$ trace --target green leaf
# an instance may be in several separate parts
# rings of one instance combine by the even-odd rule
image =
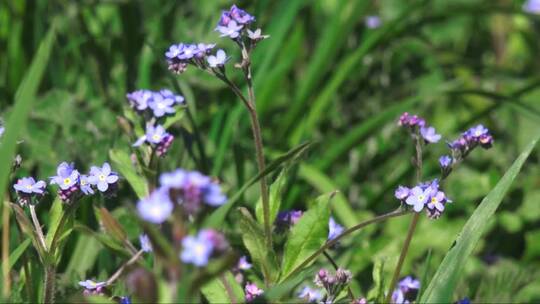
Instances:
[[[39,238],[34,229],[34,227],[26,215],[21,207],[17,205],[12,203],[11,207],[14,211],[17,221],[22,231],[26,236],[30,238],[42,261],[46,261],[47,257],[47,253],[40,242]]]
[[[281,166],[284,163],[290,160],[298,157],[310,147],[311,143],[303,143],[277,158],[267,165],[264,171],[251,178],[248,182],[241,187],[239,191],[232,196],[225,205],[223,205],[215,211],[204,221],[203,226],[209,228],[217,228],[221,226],[230,210],[234,205],[242,196],[243,193],[252,185],[258,181],[263,177],[271,173]]]
[[[102,207],[100,208],[95,208],[96,212],[99,217],[100,221],[107,232],[109,234],[116,239],[122,243],[127,241],[127,235],[125,231],[121,225],[110,213],[106,208]]]
[[[525,161],[538,141],[538,135],[526,148],[516,160],[498,183],[483,200],[469,219],[458,236],[449,252],[446,255],[426,290],[420,302],[424,303],[428,302],[433,303],[452,302],[452,296],[465,263],[473,251],[485,230],[488,224],[488,220],[492,217],[512,183],[518,174]]]
[[[209,303],[240,303],[244,302],[244,298],[245,296],[242,288],[236,280],[232,273],[230,271],[213,279],[202,287],[201,290],[204,296],[205,296]]]
[[[47,232],[46,239],[46,243],[49,249],[51,246],[51,244],[53,240],[54,235],[56,232],[60,223],[62,217],[63,209],[63,204],[60,198],[57,196],[53,202],[51,207],[49,211],[49,228]]]
[[[375,262],[372,273],[373,279],[373,287],[368,293],[368,298],[370,302],[381,303],[384,301],[384,273],[384,259],[377,259]]]
[[[78,238],[76,243],[75,248],[71,254],[65,273],[69,275],[74,272],[77,277],[85,277],[86,273],[93,267],[100,251],[102,247],[99,241],[95,238],[88,235],[81,234]]]
[[[11,172],[12,161],[16,150],[17,141],[19,138],[20,132],[26,128],[27,120],[39,86],[49,59],[55,36],[55,30],[53,25],[42,41],[29,69],[17,90],[13,107],[5,128],[5,133],[0,144],[0,197],[4,199],[10,171]]]
[[[164,128],[167,129],[175,123],[178,122],[183,118],[185,113],[184,109],[183,109],[176,111],[175,115],[167,117],[163,125]]]
[[[111,159],[113,163],[122,176],[126,179],[135,192],[137,196],[141,199],[147,196],[149,191],[147,183],[145,181],[144,177],[138,174],[132,163],[130,156],[124,151],[116,150],[110,150],[109,153]]]
[[[241,215],[240,228],[242,232],[242,238],[245,246],[249,252],[254,264],[263,274],[267,281],[274,282],[278,274],[277,259],[273,251],[269,252],[268,246],[266,245],[265,241],[263,228],[255,221],[247,209],[243,208],[239,208]]]
[[[325,244],[328,236],[328,223],[330,215],[329,204],[331,200],[335,195],[335,191],[331,193],[322,195],[317,198],[315,203],[300,219],[292,228],[285,245],[282,267],[282,277],[281,281],[287,279],[291,272],[307,258]]]
[[[278,177],[270,187],[269,196],[270,218],[269,217],[270,223],[273,223],[279,211],[281,204],[282,198],[281,196],[283,187],[287,179],[286,176],[287,169],[284,169],[279,175]],[[256,218],[259,223],[264,224],[263,208],[262,203],[262,198],[259,199],[256,205],[255,212]]]
[[[8,269],[9,270],[11,270],[15,264],[22,255],[26,249],[27,249],[31,242],[31,239],[25,239],[22,243],[17,246],[11,253],[9,257],[9,261],[2,261],[2,263],[4,263],[9,262]]]

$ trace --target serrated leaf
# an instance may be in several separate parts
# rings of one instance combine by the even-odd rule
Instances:
[[[274,252],[269,250],[265,240],[263,228],[255,221],[247,209],[243,208],[239,208],[241,215],[240,228],[242,232],[242,238],[245,246],[248,250],[255,266],[260,269],[266,279],[271,282],[274,282],[278,274],[277,259]]]
[[[201,288],[201,291],[209,303],[213,303],[217,304],[222,303],[243,303],[245,295],[242,288],[236,280],[231,272],[227,272],[215,278],[206,284]]]
[[[138,174],[133,165],[130,157],[125,151],[117,150],[110,150],[109,153],[111,160],[114,164],[118,171],[120,172],[121,176],[125,178],[135,192],[137,196],[141,199],[148,195],[148,186],[145,180],[142,176]]]
[[[484,233],[490,219],[493,215],[500,204],[504,196],[521,169],[525,161],[538,141],[538,137],[532,141],[515,161],[502,178],[483,200],[466,223],[462,230],[458,235],[452,247],[446,255],[422,297],[420,301],[422,304],[427,302],[434,303],[451,302],[453,294],[465,263],[472,253],[476,245]]]
[[[281,204],[282,198],[281,196],[283,187],[287,179],[286,174],[287,170],[285,168],[279,175],[272,185],[270,186],[269,197],[269,204],[270,214],[269,219],[270,223],[273,223],[279,211]],[[255,213],[257,221],[262,224],[264,223],[263,209],[262,202],[262,198],[259,198],[255,208]]]
[[[304,213],[300,219],[292,228],[285,245],[282,267],[282,281],[288,277],[295,268],[299,265],[307,258],[326,243],[328,235],[328,223],[330,215],[330,211],[329,204],[335,193],[331,193],[322,195],[317,198],[315,203],[311,209]]]

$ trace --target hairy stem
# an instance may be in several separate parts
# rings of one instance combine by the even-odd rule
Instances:
[[[141,257],[144,252],[143,250],[140,250],[134,254],[134,256],[119,268],[106,282],[106,285],[109,285],[113,283],[123,272],[127,267],[133,264]]]
[[[8,264],[9,256],[9,238],[10,234],[9,230],[10,226],[9,217],[10,217],[9,208],[8,204],[4,202],[2,205],[2,250],[2,258],[3,264],[2,262],[3,285],[2,294],[4,299],[8,299],[10,295],[10,288],[11,283],[9,273],[9,262]]]
[[[44,235],[40,224],[35,211],[35,206],[33,205],[29,205],[30,213],[31,213],[31,217],[37,233],[39,240],[43,247],[46,252],[47,250],[47,246],[46,244]]]
[[[248,66],[245,73],[248,86],[248,93],[249,97],[247,99],[238,87],[224,75],[216,75],[220,79],[225,82],[242,101],[248,110],[250,117],[252,131],[254,139],[258,169],[260,173],[264,172],[265,168],[264,152],[261,131],[259,122],[255,106],[255,97],[251,80],[251,72]],[[262,175],[260,182],[261,195],[263,208],[263,218],[265,234],[265,237],[268,248],[272,248],[272,236],[270,218],[270,214],[269,201],[266,177]]]
[[[55,299],[54,300],[55,292],[55,281],[56,271],[55,266],[51,265],[47,265],[49,266],[45,266],[44,281],[44,287],[43,291],[44,293],[43,298],[43,302],[46,303],[54,303]]]
[[[398,262],[393,275],[386,298],[385,302],[390,303],[392,295],[391,289],[395,286],[400,275],[402,267],[404,262],[418,222],[421,213],[417,212],[414,215],[408,230],[406,238],[399,257]],[[417,183],[421,183],[422,173],[422,139],[417,132],[416,137],[416,143],[415,147],[416,153],[415,159],[416,173],[416,177]]]
[[[299,271],[310,263],[327,249],[333,246],[341,239],[350,234],[367,226],[371,224],[377,223],[393,217],[397,217],[408,213],[411,211],[401,209],[397,209],[397,210],[384,214],[378,216],[368,220],[360,223],[346,230],[337,236],[333,239],[327,242],[299,265],[285,278],[281,281],[284,281],[291,276]]]

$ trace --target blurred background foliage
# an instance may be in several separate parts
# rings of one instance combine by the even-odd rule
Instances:
[[[392,195],[396,185],[413,183],[412,142],[396,126],[396,119],[403,110],[421,114],[449,140],[477,122],[485,124],[494,133],[495,145],[490,151],[476,151],[446,182],[445,189],[454,202],[440,220],[421,219],[403,272],[421,276],[425,270],[432,275],[469,215],[495,184],[540,126],[540,16],[522,12],[522,1],[506,0],[357,1],[329,0],[260,0],[235,3],[257,17],[257,23],[271,38],[261,43],[254,53],[255,86],[267,157],[271,159],[306,140],[316,142],[299,164],[291,167],[282,205],[284,209],[305,209],[307,202],[319,194],[337,189],[341,192],[333,204],[333,214],[339,222],[348,227],[370,216],[392,210],[399,204]],[[200,170],[219,178],[227,189],[239,189],[256,171],[248,115],[239,101],[218,81],[193,68],[179,77],[167,71],[164,53],[170,44],[181,42],[216,42],[237,60],[233,44],[213,31],[221,10],[230,7],[232,1],[144,1],[84,0],[76,1],[20,0],[0,2],[0,114],[8,118],[17,88],[42,38],[54,23],[57,27],[56,44],[18,150],[24,160],[21,175],[32,174],[44,180],[61,161],[75,161],[81,169],[107,160],[110,148],[127,149],[133,141],[119,128],[118,119],[128,109],[125,93],[138,89],[169,88],[185,96],[189,106],[189,116],[171,130],[179,139],[163,162],[162,169],[181,167]],[[519,301],[540,300],[540,151],[535,150],[491,223],[489,231],[468,264],[456,298],[465,296],[484,301],[511,299]],[[366,294],[371,282],[374,262],[384,260],[386,278],[394,267],[410,220],[409,216],[392,220],[349,237],[335,253],[340,264],[355,273],[357,294]],[[78,278],[105,277],[124,259],[87,234],[71,234],[67,250],[74,252],[62,261],[63,293],[74,292]],[[140,232],[124,206],[137,200],[125,182],[117,199],[106,204],[120,220],[134,240]],[[447,151],[442,141],[427,153],[424,177],[435,177],[438,172],[437,158]],[[89,203],[79,210],[77,221],[100,230]],[[253,208],[259,195],[256,185],[245,194],[240,204]],[[383,24],[377,29],[367,28],[364,21],[367,15],[379,15]],[[229,221],[230,242],[241,244],[234,236],[233,221]],[[47,217],[49,202],[39,205],[39,213]],[[19,242],[15,228],[12,243]]]

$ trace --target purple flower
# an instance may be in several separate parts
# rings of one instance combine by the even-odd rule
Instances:
[[[170,134],[166,132],[165,128],[163,126],[159,125],[154,126],[151,124],[147,124],[146,129],[146,134],[139,138],[132,146],[136,147],[142,145],[145,141],[151,144],[152,144],[156,145],[160,143]]]
[[[320,290],[312,288],[308,287],[310,286],[306,286],[298,293],[298,298],[311,303],[312,302],[319,302],[322,298],[323,296]]]
[[[225,195],[223,194],[220,186],[209,177],[202,174],[196,171],[187,171],[180,169],[174,171],[169,173],[163,173],[160,177],[160,182],[161,186],[169,190],[175,190],[180,192],[176,196],[175,201],[180,204],[183,204],[187,211],[191,213],[198,211],[201,203],[204,203],[211,206],[219,206],[225,203],[227,199]]]
[[[180,54],[177,55],[177,58],[181,60],[188,60],[192,58],[198,54],[199,52],[197,45],[191,44],[184,44]]]
[[[214,48],[216,44],[209,44],[199,43],[198,45],[197,43],[197,48],[198,52],[197,53],[197,57],[203,57],[207,55],[209,55],[210,51]]]
[[[420,212],[430,197],[432,191],[431,187],[426,188],[425,190],[418,186],[415,187],[410,190],[410,194],[407,198],[405,202],[409,205],[412,205],[415,212]]]
[[[4,127],[0,125],[0,138],[1,138],[5,131],[5,127]]]
[[[436,133],[436,131],[434,127],[421,127],[420,130],[420,132],[425,141],[431,143],[436,143],[441,139],[441,135]]]
[[[254,32],[248,29],[247,31],[249,39],[253,40],[254,41],[258,41],[266,39],[270,37],[269,35],[262,35],[262,32],[260,28],[259,28],[254,31]]]
[[[295,224],[296,224],[303,214],[303,211],[299,210],[293,210],[289,211],[280,211],[277,216],[275,222],[276,227],[279,231],[283,231],[290,228],[291,227]]]
[[[170,46],[168,50],[165,54],[166,58],[171,59],[175,59],[183,52],[184,44],[182,43],[178,44],[174,44]]]
[[[523,8],[523,10],[528,13],[535,14],[540,14],[540,0],[528,0],[524,3]]]
[[[329,222],[329,229],[328,240],[332,240],[334,239],[338,236],[344,231],[344,227],[340,225],[335,221],[333,217],[330,217]]]
[[[149,222],[156,224],[160,224],[164,222],[171,214],[174,206],[170,200],[168,193],[168,191],[162,189],[158,189],[153,191],[149,196],[141,200],[137,204],[137,208],[139,216],[143,219]]]
[[[43,194],[46,186],[45,182],[40,180],[36,182],[33,177],[24,177],[20,179],[19,179],[16,184],[13,185],[13,187],[18,193],[31,194],[35,193],[36,194]]]
[[[456,302],[456,304],[469,304],[471,303],[469,298],[465,297],[466,298],[461,299]],[[539,7],[539,11],[540,13],[540,9]]]
[[[407,293],[414,290],[419,290],[421,285],[420,281],[415,279],[411,276],[407,276],[398,283],[398,287],[405,293]]]
[[[97,189],[102,192],[106,192],[109,188],[109,185],[113,185],[117,182],[119,178],[117,174],[111,171],[110,165],[106,161],[101,168],[94,166],[91,167],[90,171],[90,175],[88,178],[88,182],[93,185],[97,186]]]
[[[395,197],[400,200],[404,200],[409,196],[410,190],[408,187],[405,187],[400,185],[395,191]]]
[[[168,97],[158,93],[154,93],[148,104],[148,105],[152,110],[155,117],[161,117],[167,114],[170,114],[175,113],[175,109],[173,107],[175,104],[175,100],[172,98],[168,98]]]
[[[220,37],[229,37],[233,39],[238,38],[243,27],[243,25],[239,25],[234,21],[230,21],[226,26],[218,25],[215,30],[221,33]]]
[[[162,98],[172,99],[177,104],[183,104],[185,99],[184,98],[183,96],[174,94],[173,92],[167,89],[162,89],[158,92],[164,97]]]
[[[153,250],[152,245],[148,236],[149,235],[143,234],[142,233],[139,237],[139,238],[141,249],[144,252],[152,252]]]
[[[403,292],[399,289],[397,289],[393,291],[391,299],[391,303],[398,304],[402,304],[409,303],[409,301],[405,301],[405,298]]]
[[[119,304],[132,304],[132,302],[129,296],[122,296],[121,298],[120,296]]]
[[[452,162],[452,158],[450,156],[446,155],[439,157],[439,163],[441,167],[441,168],[445,169],[451,166]]]
[[[367,28],[374,29],[380,27],[381,23],[382,24],[381,20],[379,16],[367,16],[364,21]]]
[[[474,127],[473,127],[466,132],[468,135],[476,139],[478,139],[482,136],[487,135],[489,132],[489,130],[482,125],[480,124]]]
[[[398,288],[395,289],[392,295],[392,303],[411,303],[416,299],[418,291],[420,287],[420,281],[417,280],[410,276],[407,276],[398,283]]]
[[[80,281],[79,284],[81,286],[88,290],[94,290],[99,289],[106,286],[106,282],[96,282],[92,280],[86,280],[84,281]]]
[[[420,127],[424,127],[426,123],[424,119],[416,115],[410,115],[409,113],[405,112],[400,117],[398,123],[398,125],[410,128],[413,128],[417,126]]]
[[[136,109],[140,111],[146,110],[148,107],[148,103],[151,98],[152,98],[153,94],[153,92],[148,90],[138,90],[127,94],[126,96],[131,106]]]
[[[80,189],[85,195],[89,195],[94,194],[94,189],[93,191],[92,185],[88,180],[88,176],[86,175],[80,175]]]
[[[57,184],[61,190],[67,190],[77,185],[79,180],[79,172],[74,169],[74,165],[66,162],[62,162],[57,168],[57,176],[50,177],[51,181],[50,184]]]
[[[249,302],[253,300],[264,293],[264,292],[262,289],[258,288],[256,284],[254,283],[250,283],[248,282],[245,287],[245,298],[247,302]]]
[[[252,264],[248,262],[247,258],[246,256],[242,256],[239,260],[237,266],[238,269],[243,270],[247,270],[252,268]]]
[[[240,24],[248,24],[255,21],[255,18],[249,14],[245,11],[239,8],[235,5],[233,5],[229,11],[229,13],[230,17]]]
[[[213,55],[208,56],[207,61],[210,67],[215,68],[224,66],[224,65],[228,58],[227,58],[226,54],[222,49],[218,50],[215,56]]]
[[[182,241],[182,251],[180,257],[183,262],[193,264],[199,267],[207,265],[209,259],[214,249],[214,245],[212,241],[201,231],[197,236],[186,236]]]

